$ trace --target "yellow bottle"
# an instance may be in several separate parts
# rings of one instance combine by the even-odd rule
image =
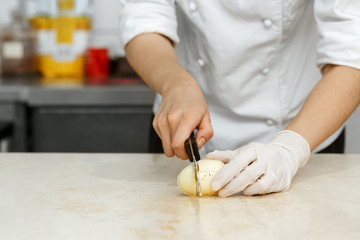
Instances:
[[[38,63],[40,72],[44,75],[44,84],[51,83],[61,83],[80,84],[83,82],[84,72],[85,52],[88,45],[88,41],[90,28],[90,19],[82,16],[76,16],[74,12],[74,0],[58,0],[59,15],[52,19],[48,17],[44,17],[38,16],[31,20],[33,24],[38,31]]]

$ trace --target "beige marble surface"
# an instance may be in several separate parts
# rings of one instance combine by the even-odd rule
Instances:
[[[224,199],[213,197],[196,198],[183,195],[177,188],[176,181],[177,174],[189,163],[178,159],[170,159],[161,155],[139,154],[0,154],[0,240],[21,239],[32,240],[49,239],[53,240],[62,239],[248,239],[360,239],[360,155],[314,155],[306,166],[300,170],[288,192],[252,197],[239,195]]]

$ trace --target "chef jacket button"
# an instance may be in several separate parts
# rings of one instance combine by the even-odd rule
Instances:
[[[274,125],[275,122],[273,120],[269,119],[266,121],[266,124],[270,126],[273,125]]]
[[[263,20],[263,22],[264,26],[268,28],[272,26],[272,21],[268,19],[267,19]]]
[[[189,8],[191,12],[193,12],[197,10],[197,7],[195,3],[194,2],[190,2],[189,4]]]
[[[265,75],[269,73],[270,69],[269,68],[265,68],[261,71],[262,73],[263,74]]]
[[[199,58],[197,61],[200,66],[203,67],[205,64],[205,62],[201,59]]]

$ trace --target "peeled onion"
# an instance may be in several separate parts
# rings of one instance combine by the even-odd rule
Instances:
[[[213,191],[211,187],[212,180],[216,172],[220,170],[224,165],[224,163],[218,160],[209,160],[206,159],[198,161],[199,170],[199,174],[201,189],[202,196],[208,196],[217,195],[217,191]],[[178,176],[177,181],[178,186],[181,191],[187,195],[196,196],[196,183],[195,178],[194,167],[192,163],[182,170]]]

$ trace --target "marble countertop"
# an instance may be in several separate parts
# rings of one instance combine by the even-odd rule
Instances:
[[[176,179],[179,172],[190,163],[177,159],[167,158],[163,155],[141,154],[39,154],[1,153],[0,158],[0,235],[2,240],[79,239],[218,239],[360,239],[360,155],[313,155],[307,165],[297,174],[289,191],[261,196],[247,196],[239,195],[229,198],[207,197],[199,198],[183,195],[177,188]]]

